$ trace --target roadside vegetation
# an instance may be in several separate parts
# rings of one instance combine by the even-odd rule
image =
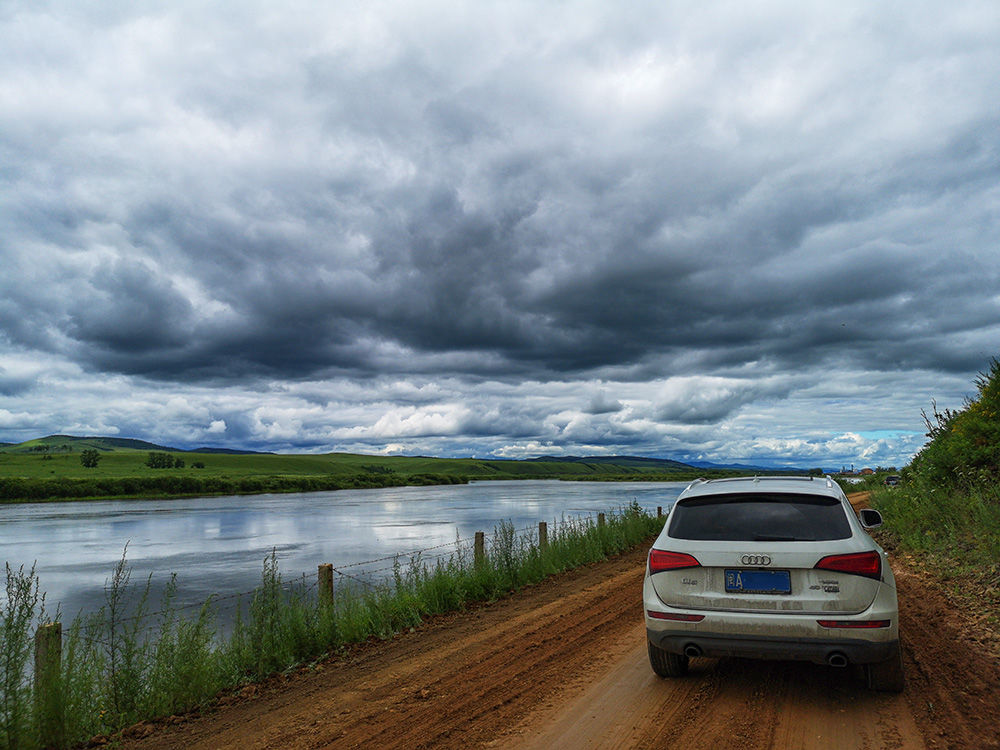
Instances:
[[[175,581],[168,586],[162,602],[150,602],[149,581],[134,583],[124,554],[105,585],[105,602],[98,612],[76,618],[63,630],[61,666],[49,678],[49,689],[40,691],[32,677],[32,655],[35,627],[59,614],[48,612],[34,570],[6,570],[6,593],[0,608],[0,748],[70,747],[101,735],[107,737],[137,722],[196,709],[226,692],[276,673],[315,664],[339,648],[371,638],[386,638],[420,624],[424,618],[504,596],[547,576],[631,549],[657,533],[663,521],[634,504],[610,513],[602,525],[591,518],[567,520],[549,529],[547,543],[541,544],[537,532],[518,533],[510,522],[499,523],[479,560],[466,542],[456,541],[454,551],[431,561],[418,556],[396,560],[389,579],[363,585],[355,579],[341,579],[332,601],[318,592],[317,586],[283,581],[274,553],[263,561],[262,580],[231,627],[223,633],[212,600],[192,614],[172,606]]]
[[[976,392],[960,409],[939,411],[936,404],[924,415],[929,441],[900,474],[900,484],[894,487],[872,485],[871,503],[883,513],[887,530],[882,535],[950,585],[953,594],[967,599],[975,607],[972,611],[982,613],[994,629],[1000,628],[1000,461],[1000,361],[993,359],[987,372],[981,373],[975,382]]]

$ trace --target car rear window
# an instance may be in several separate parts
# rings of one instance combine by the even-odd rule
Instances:
[[[852,531],[840,500],[823,496],[783,493],[735,493],[689,498],[678,501],[673,509],[668,534],[674,538],[694,540],[742,541],[822,541],[850,538]]]

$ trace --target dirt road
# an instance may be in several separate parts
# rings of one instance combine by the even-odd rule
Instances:
[[[257,748],[668,748],[1000,748],[1000,659],[972,647],[979,635],[926,577],[894,563],[899,583],[907,688],[901,695],[871,693],[845,669],[807,664],[694,658],[689,676],[674,680],[656,679],[647,663],[640,597],[646,550],[640,550],[560,576],[501,601],[437,619],[387,642],[362,645],[313,669],[245,690],[202,715],[133,728],[122,746],[135,749],[188,748],[251,750]]]

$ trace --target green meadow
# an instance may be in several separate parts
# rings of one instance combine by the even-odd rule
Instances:
[[[225,453],[177,451],[137,440],[52,436],[0,448],[0,502],[15,502],[126,497],[155,497],[309,491],[413,485],[465,483],[472,480],[523,479],[686,481],[701,476],[723,476],[736,472],[702,470],[671,460],[620,457],[538,460],[498,460],[364,455],[340,453],[316,454]],[[85,467],[87,453],[98,458]]]

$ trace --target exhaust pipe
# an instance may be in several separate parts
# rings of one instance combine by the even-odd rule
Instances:
[[[844,654],[839,652],[833,652],[827,656],[827,663],[831,666],[840,668],[848,666],[848,659]]]
[[[693,643],[687,644],[684,648],[684,654],[689,657],[696,658],[702,656],[702,651],[701,647]]]

